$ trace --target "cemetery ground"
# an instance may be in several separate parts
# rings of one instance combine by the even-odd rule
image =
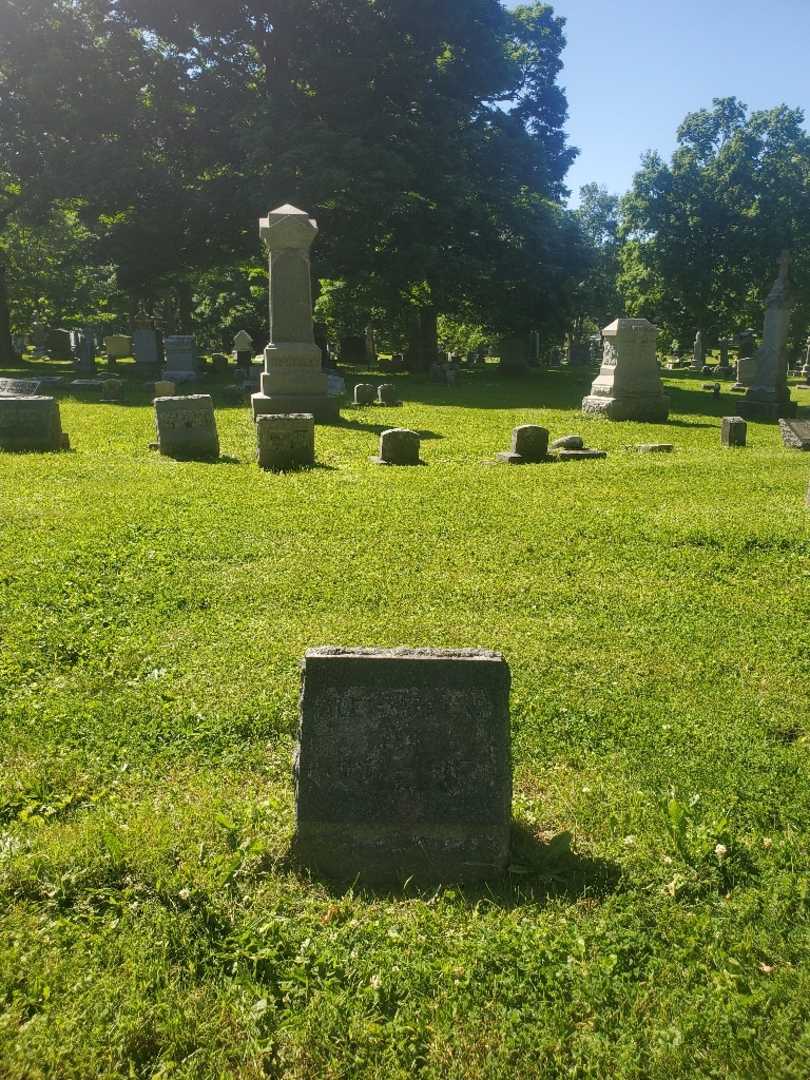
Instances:
[[[342,425],[317,427],[315,470],[275,476],[258,470],[250,410],[213,390],[223,458],[218,464],[178,463],[149,452],[154,415],[145,393],[126,404],[61,403],[71,453],[0,455],[0,1076],[7,1077],[555,1077],[806,1077],[810,1072],[808,887],[810,644],[810,456],[783,448],[777,426],[749,422],[746,450],[720,447],[720,417],[736,413],[734,394],[715,402],[696,379],[665,378],[673,409],[669,425],[615,424],[579,416],[592,375],[563,369],[516,381],[465,372],[453,389],[396,376],[402,408],[345,409]],[[505,880],[474,888],[364,890],[311,879],[290,856],[294,821],[291,764],[302,653],[317,644],[495,648],[511,663],[515,818],[513,864]],[[488,465],[520,423],[537,423],[610,452],[607,460],[511,467]],[[422,468],[385,469],[371,464],[380,430],[393,425],[422,431]],[[626,447],[656,440],[676,444],[673,454],[637,454]]]

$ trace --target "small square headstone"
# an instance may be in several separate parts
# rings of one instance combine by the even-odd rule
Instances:
[[[747,423],[742,417],[723,417],[721,427],[721,442],[723,446],[730,447],[746,447]]]
[[[379,454],[370,458],[375,464],[408,466],[420,464],[420,438],[417,433],[408,429],[401,428],[387,430],[381,433],[380,440]]]
[[[315,458],[315,424],[313,414],[264,414],[257,417],[256,424],[258,449],[257,457],[259,468],[277,471],[282,471],[313,466]]]
[[[219,443],[211,395],[190,395],[179,397],[157,397],[154,402],[159,453],[163,455],[180,459],[216,459],[219,455]]]
[[[0,396],[0,450],[11,451],[48,451],[52,452],[69,449],[69,438],[61,429],[59,406],[54,398],[43,396]]]
[[[480,650],[322,648],[309,650],[304,660],[296,766],[297,852],[304,862],[325,876],[348,880],[404,880],[411,877],[441,881],[482,879],[502,873],[508,861],[511,811],[511,779],[508,666],[499,653]]]

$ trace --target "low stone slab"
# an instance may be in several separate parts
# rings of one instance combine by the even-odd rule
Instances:
[[[747,423],[742,417],[723,417],[721,424],[721,445],[728,447],[745,447],[747,435]]]
[[[786,447],[806,451],[810,450],[810,420],[780,419],[779,424],[783,442]]]
[[[37,396],[40,394],[41,380],[30,380],[10,379],[4,378],[0,380],[0,396]]]
[[[295,762],[297,833],[297,855],[318,873],[340,880],[403,881],[409,878],[438,881],[468,881],[500,875],[508,863],[511,814],[511,776],[509,702],[510,672],[501,654],[480,650],[319,648],[307,651],[303,664],[300,721]]]
[[[420,437],[417,433],[408,429],[390,429],[381,433],[379,455],[371,457],[371,461],[376,464],[409,466],[421,464],[420,457]]]
[[[70,448],[69,438],[62,430],[58,403],[51,397],[30,395],[13,397],[0,396],[0,450],[11,451],[35,451],[54,452]]]
[[[640,453],[670,453],[674,451],[674,445],[667,443],[646,443],[642,444],[638,444],[633,448]]]
[[[602,459],[607,457],[607,452],[605,451],[591,449],[569,450],[563,449],[558,452],[556,456],[559,461],[583,460],[594,459]]]
[[[260,468],[275,471],[284,471],[313,466],[315,461],[315,423],[313,414],[265,414],[258,417],[256,422],[257,438],[257,460]]]
[[[154,401],[157,436],[157,448],[162,455],[180,459],[194,459],[205,460],[216,459],[219,455],[219,443],[211,395],[190,395],[188,396],[158,397]]]
[[[551,450],[561,449],[572,450],[580,450],[585,448],[584,441],[582,437],[578,435],[568,435],[554,440],[551,444]]]

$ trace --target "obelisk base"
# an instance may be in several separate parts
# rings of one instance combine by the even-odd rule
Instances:
[[[781,400],[770,399],[766,396],[759,397],[754,392],[757,388],[748,389],[747,397],[740,399],[738,406],[738,412],[743,419],[767,422],[775,422],[780,419],[788,419],[797,417],[798,404],[789,398]]]
[[[588,416],[601,417],[616,421],[664,422],[668,419],[670,400],[668,396],[636,395],[605,397],[591,394],[582,399],[582,413]]]
[[[325,395],[287,395],[275,394],[269,396],[261,393],[251,395],[252,410],[254,422],[259,415],[275,414],[311,413],[317,423],[331,423],[340,420],[339,399]]]

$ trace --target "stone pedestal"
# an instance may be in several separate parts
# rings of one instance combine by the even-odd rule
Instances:
[[[268,249],[270,265],[270,342],[264,351],[265,363],[260,392],[252,397],[253,416],[286,413],[312,413],[316,421],[327,422],[339,419],[339,402],[328,394],[328,377],[322,370],[322,353],[315,343],[312,310],[309,250],[317,234],[317,223],[302,211],[285,204],[260,221],[260,234]]]
[[[510,672],[501,654],[480,650],[321,648],[307,651],[303,666],[298,741],[295,757],[297,856],[317,874],[346,881],[471,881],[500,875],[508,864],[511,820],[511,766],[509,708]]]
[[[664,394],[656,357],[657,328],[645,319],[619,319],[603,330],[604,345],[602,366],[588,396],[582,400],[582,410],[587,415],[600,416],[613,420],[630,420],[654,422],[667,421],[669,410],[669,398]]]
[[[9,397],[0,396],[0,451],[40,451],[51,452],[69,449],[69,438],[61,429],[59,406],[53,397],[29,395]]]
[[[257,460],[260,468],[275,471],[283,471],[314,466],[315,444],[314,419],[311,414],[285,414],[279,415],[263,414],[256,419],[257,441]]]

